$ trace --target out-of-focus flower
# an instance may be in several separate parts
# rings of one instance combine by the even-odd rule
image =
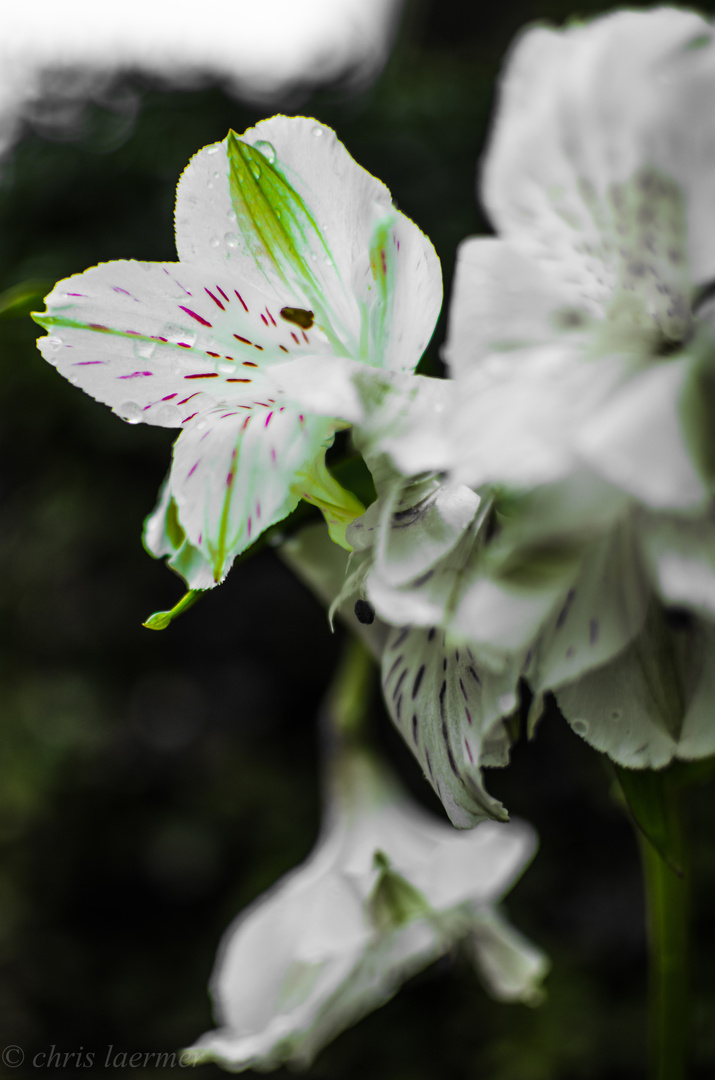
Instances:
[[[383,650],[383,684],[387,707],[457,825],[485,811],[499,817],[503,810],[483,792],[478,765],[505,763],[520,678],[533,690],[532,724],[546,690],[553,690],[575,731],[624,766],[653,767],[714,753],[715,525],[712,442],[715,377],[715,327],[709,287],[715,276],[715,220],[711,197],[715,175],[715,132],[708,104],[715,95],[715,49],[709,24],[694,14],[665,9],[647,13],[620,12],[561,32],[533,29],[521,37],[507,65],[483,172],[482,195],[500,238],[468,240],[460,248],[445,351],[452,378],[438,400],[394,434],[386,450],[402,475],[386,469],[376,503],[348,528],[352,543],[366,554],[353,564],[339,599],[356,592],[370,601],[380,619],[396,627]],[[419,721],[420,748],[409,731],[413,712]]]
[[[110,262],[60,282],[47,299],[48,311],[35,319],[51,332],[38,343],[43,354],[60,372],[129,421],[183,429],[175,444],[172,469],[145,535],[148,548],[169,560],[192,588],[206,588],[223,579],[236,555],[305,498],[322,508],[337,543],[344,543],[344,527],[363,507],[328,474],[323,457],[337,430],[362,409],[354,380],[382,369],[386,379],[413,371],[430,337],[441,304],[441,273],[432,245],[414,224],[393,208],[387,188],[355,163],[331,130],[311,119],[276,117],[197,153],[178,185],[176,211],[177,263]]]
[[[661,9],[645,13],[621,12],[560,32],[529,30],[516,45],[504,74],[493,132],[483,165],[482,194],[500,238],[467,240],[460,250],[445,353],[454,382],[450,403],[433,421],[429,457],[408,437],[393,457],[406,473],[435,466],[480,494],[483,519],[455,587],[446,598],[442,625],[463,638],[481,663],[527,679],[536,693],[552,688],[575,731],[625,766],[659,768],[674,757],[689,759],[714,753],[712,653],[715,642],[715,530],[712,439],[715,374],[715,332],[708,288],[715,277],[715,220],[711,197],[715,175],[715,130],[707,103],[715,96],[715,46],[709,24],[693,13]]]
[[[274,1068],[284,1063],[306,1067],[331,1038],[392,997],[407,978],[460,943],[466,946],[488,990],[499,999],[537,1003],[548,964],[544,956],[511,927],[493,907],[526,866],[536,846],[533,830],[524,823],[500,824],[486,822],[468,835],[436,821],[403,793],[392,776],[363,749],[343,749],[334,764],[326,825],[314,850],[305,863],[280,881],[228,929],[211,984],[220,1027],[204,1036],[187,1052],[195,1062],[214,1060],[232,1070]]]

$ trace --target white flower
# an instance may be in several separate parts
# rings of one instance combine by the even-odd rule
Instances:
[[[715,49],[709,24],[692,13],[663,9],[645,13],[621,12],[561,31],[530,30],[516,43],[502,79],[495,122],[482,169],[482,195],[499,237],[467,240],[459,251],[445,353],[451,378],[441,396],[382,444],[401,473],[377,482],[379,501],[348,527],[349,538],[367,554],[353,563],[339,599],[356,590],[395,631],[381,650],[386,706],[456,824],[504,810],[484,793],[478,766],[507,762],[509,715],[515,709],[519,679],[527,679],[534,694],[530,727],[550,689],[576,732],[624,766],[650,768],[714,753],[715,537],[713,426],[715,339],[710,291],[715,274],[715,127],[710,106],[715,97]],[[418,717],[419,747],[409,731],[413,714]]]
[[[467,946],[488,989],[497,998],[535,1003],[548,965],[543,955],[507,924],[493,907],[531,859],[535,844],[534,832],[524,822],[505,825],[487,822],[469,834],[459,833],[432,818],[401,791],[392,777],[365,750],[343,751],[337,762],[326,825],[316,847],[304,864],[288,875],[235,921],[226,934],[211,983],[220,1027],[204,1036],[187,1052],[195,1062],[215,1060],[232,1070],[274,1068],[285,1062],[305,1067],[335,1035],[393,996],[403,981],[462,941]]]
[[[147,522],[146,543],[155,555],[166,555],[192,588],[206,588],[223,579],[235,557],[304,498],[320,506],[338,543],[344,543],[344,527],[363,507],[328,474],[323,457],[337,430],[362,411],[359,382],[381,369],[386,382],[414,369],[431,335],[441,302],[440,266],[429,240],[393,207],[388,189],[355,163],[331,130],[313,120],[278,116],[198,152],[180,178],[176,204],[177,263],[108,262],[59,283],[47,299],[48,311],[35,319],[51,333],[38,341],[42,353],[60,372],[129,421],[179,428],[170,474],[153,517]]]

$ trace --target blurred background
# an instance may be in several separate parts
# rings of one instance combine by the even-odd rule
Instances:
[[[28,316],[56,280],[106,259],[174,259],[172,210],[177,177],[196,150],[275,112],[310,114],[333,127],[357,161],[387,183],[398,205],[432,238],[442,262],[448,294],[457,243],[467,235],[490,231],[474,197],[474,175],[488,125],[495,79],[514,34],[526,23],[596,13],[601,5],[548,0],[468,6],[446,0],[262,3],[263,21],[239,1],[192,11],[178,2],[118,6],[115,23],[95,24],[74,5],[33,4],[8,20],[0,47],[0,736],[0,991],[1,1043],[23,1046],[27,1064],[7,1075],[35,1075],[33,1052],[96,1052],[173,1051],[213,1026],[206,986],[220,935],[237,912],[310,851],[319,823],[315,714],[336,660],[340,634],[331,636],[324,613],[268,548],[234,569],[226,582],[161,634],[142,629],[142,619],[180,599],[181,581],[142,550],[139,531],[169,464],[171,431],[127,425],[58,376],[34,349],[37,329]],[[308,1077],[383,1080],[626,1080],[645,1076],[645,937],[637,844],[613,793],[610,772],[551,709],[533,742],[515,747],[511,768],[487,775],[489,789],[540,831],[541,852],[505,904],[515,923],[553,956],[547,1004],[536,1010],[492,1003],[460,957],[444,960],[408,984],[392,1002],[335,1041],[317,1060]],[[698,1079],[715,1074],[715,934],[710,914],[715,885],[713,786],[698,789],[690,799],[694,844]],[[427,784],[375,699],[375,734],[414,796],[441,814]],[[442,319],[422,369],[438,372]],[[151,1068],[131,1075],[157,1077],[174,1071]],[[224,1075],[205,1065],[203,1077]]]

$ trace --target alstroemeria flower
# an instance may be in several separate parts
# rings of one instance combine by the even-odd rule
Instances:
[[[236,1072],[247,1068],[272,1069],[284,1063],[305,1067],[335,1035],[390,999],[406,979],[460,943],[466,945],[487,988],[497,999],[536,1002],[548,964],[543,954],[509,926],[494,906],[532,858],[535,845],[534,831],[523,822],[506,825],[487,822],[467,835],[440,823],[406,796],[386,769],[365,750],[343,749],[334,764],[325,825],[318,843],[306,862],[283,879],[236,920],[225,936],[211,984],[220,1028],[205,1035],[186,1053],[196,1062],[213,1060]]]
[[[394,209],[386,187],[355,163],[331,130],[311,119],[276,117],[198,152],[179,179],[176,206],[177,263],[108,262],[59,283],[47,299],[48,312],[35,318],[50,334],[39,341],[41,352],[60,372],[129,421],[182,429],[174,447],[172,468],[157,510],[147,524],[146,543],[157,556],[165,554],[193,588],[206,588],[223,579],[235,557],[304,498],[320,506],[338,543],[344,543],[344,527],[363,507],[328,474],[323,457],[337,430],[360,411],[360,396],[352,381],[355,372],[383,370],[387,378],[413,371],[431,335],[441,302],[441,276],[434,248],[414,224]]]
[[[445,450],[439,466],[450,470],[450,479],[493,496],[493,513],[484,550],[465,573],[449,625],[487,656],[504,627],[503,648],[523,657],[522,673],[536,690],[552,688],[575,730],[623,765],[660,767],[676,756],[687,759],[715,752],[711,660],[715,637],[715,523],[713,446],[715,325],[708,297],[715,277],[715,131],[710,104],[715,98],[715,43],[709,23],[693,13],[660,8],[649,12],[620,12],[558,32],[537,28],[522,35],[507,64],[482,173],[482,196],[499,238],[468,240],[460,250],[446,352],[455,387],[443,430]],[[412,469],[425,468],[413,454]]]

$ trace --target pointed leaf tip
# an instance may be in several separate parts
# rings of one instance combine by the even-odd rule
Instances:
[[[153,630],[165,630],[173,621],[177,617],[193,605],[199,598],[205,590],[188,590],[187,592],[176,605],[169,610],[156,612],[147,618],[142,624],[145,628]]]

